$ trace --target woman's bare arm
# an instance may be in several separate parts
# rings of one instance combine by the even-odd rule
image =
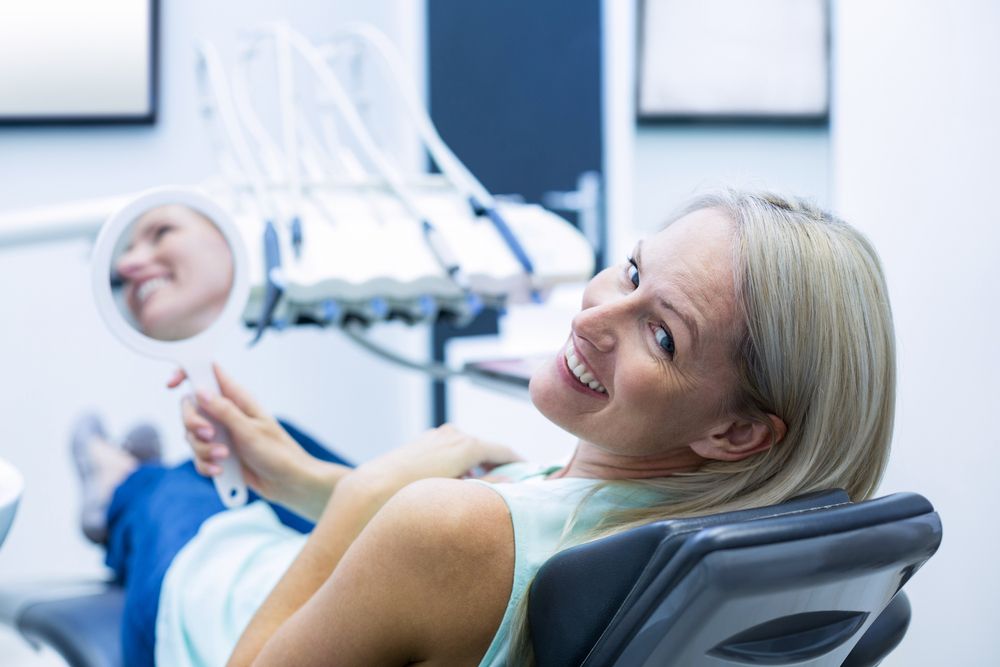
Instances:
[[[382,506],[400,490],[417,481],[432,478],[452,478],[477,465],[507,462],[518,458],[508,448],[479,440],[447,425],[426,432],[413,442],[362,465],[338,481],[330,499],[305,547],[253,618],[238,643],[230,660],[231,665],[249,665],[263,645],[291,615],[304,605],[328,579],[352,543]],[[437,481],[460,483],[455,489],[479,491],[483,488],[447,479]],[[491,500],[495,493],[485,488]]]
[[[319,514],[315,528],[301,552],[245,629],[229,661],[231,665],[250,665],[273,634],[326,583],[348,549],[386,502],[402,489],[419,480],[434,478],[456,478],[475,466],[503,464],[520,458],[509,448],[475,438],[447,425],[426,432],[414,441],[351,470],[342,466],[324,465],[308,456],[246,392],[216,367],[221,395],[198,394],[199,407],[227,428],[248,483],[266,497],[283,502],[310,517]],[[185,426],[196,457],[196,465],[202,473],[212,474],[217,444],[215,430],[189,403],[184,410]]]
[[[237,644],[228,664],[232,667],[251,664],[267,641],[281,625],[319,589],[333,571],[343,555],[381,506],[380,500],[367,489],[355,487],[347,476],[338,484],[302,551],[251,620]]]
[[[417,663],[449,665],[476,664],[484,654],[500,622],[511,591],[514,561],[513,533],[508,510],[498,494],[484,486],[455,480],[433,479],[414,483],[393,497],[356,539],[348,539],[350,523],[345,514],[362,519],[366,510],[364,502],[338,504],[341,489],[336,490],[328,511],[331,519],[309,544],[248,628],[229,663],[233,665],[402,665]]]

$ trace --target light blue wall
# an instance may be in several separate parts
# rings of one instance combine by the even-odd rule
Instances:
[[[829,131],[826,127],[643,125],[636,128],[633,169],[634,185],[633,228],[641,234],[656,229],[676,206],[698,189],[730,185],[771,189],[810,198],[824,206],[830,205]]]

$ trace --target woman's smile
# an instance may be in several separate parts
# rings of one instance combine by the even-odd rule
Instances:
[[[168,274],[164,273],[135,281],[131,286],[129,297],[130,306],[139,318],[141,318],[143,309],[146,307],[150,299],[154,294],[172,283],[172,279]]]
[[[158,277],[156,278],[152,278],[139,285],[136,290],[136,296],[140,304],[144,304],[152,294],[155,291],[169,283],[167,277]]]
[[[607,388],[598,381],[592,370],[576,350],[571,339],[566,345],[563,357],[564,362],[563,369],[569,372],[570,377],[566,378],[574,388],[585,393],[607,398]]]

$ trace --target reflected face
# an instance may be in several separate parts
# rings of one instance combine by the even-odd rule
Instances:
[[[184,205],[172,204],[151,209],[136,220],[126,232],[129,239],[126,248],[114,259],[114,268],[123,281],[125,303],[133,320],[144,334],[158,340],[173,341],[189,338],[207,329],[220,314],[226,304],[233,282],[233,259],[228,243],[219,229],[205,216]]]
[[[657,456],[687,448],[689,444],[709,433],[720,421],[720,410],[736,390],[734,348],[738,333],[732,251],[733,225],[724,214],[707,208],[688,215],[636,245],[630,260],[606,269],[592,279],[584,291],[581,311],[574,317],[566,348],[533,375],[530,385],[531,400],[544,415],[564,429],[606,451],[627,456]]]

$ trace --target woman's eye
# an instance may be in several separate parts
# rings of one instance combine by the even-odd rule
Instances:
[[[638,267],[635,261],[632,257],[628,257],[629,266],[627,269],[627,276],[634,287],[638,288],[640,283]]]
[[[169,225],[163,225],[155,229],[153,235],[154,241],[158,241],[162,239],[168,232],[172,231],[173,227]]]
[[[675,347],[674,340],[669,331],[661,327],[656,327],[654,334],[657,344],[672,358],[675,353]]]

